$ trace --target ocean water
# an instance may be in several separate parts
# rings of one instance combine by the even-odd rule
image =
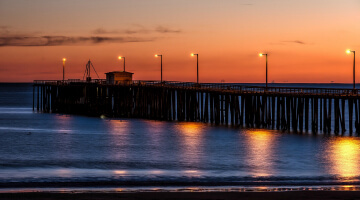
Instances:
[[[360,139],[355,136],[327,136],[323,135],[283,133],[275,130],[230,128],[222,126],[212,126],[208,124],[187,122],[169,122],[135,119],[109,119],[72,115],[38,113],[32,110],[32,84],[4,84],[0,85],[0,189],[13,188],[76,188],[80,187],[93,188],[161,188],[172,187],[179,188],[220,187],[224,188],[243,187],[303,187],[360,186]],[[309,87],[351,87],[351,85],[330,84],[326,85],[307,85]]]

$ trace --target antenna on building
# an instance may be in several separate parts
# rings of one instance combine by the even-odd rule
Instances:
[[[90,74],[91,70],[91,66],[92,67],[98,78],[99,79],[100,79],[91,61],[90,62],[90,58],[86,65],[85,74],[84,72],[83,80],[84,80],[86,76],[86,81],[89,82],[91,81],[91,72]]]

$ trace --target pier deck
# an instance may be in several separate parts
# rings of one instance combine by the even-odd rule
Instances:
[[[89,82],[77,80],[62,81],[34,80],[33,95],[33,109],[42,112],[83,114],[94,116],[123,117],[140,118],[173,121],[195,121],[209,123],[217,125],[226,125],[255,128],[266,128],[297,132],[301,133],[310,131],[315,134],[320,131],[326,134],[345,134],[346,132],[351,136],[353,132],[360,133],[360,96],[358,90],[348,89],[318,88],[264,87],[241,84],[205,83],[200,84],[187,82],[134,81],[130,84],[118,85],[106,84],[105,80],[100,79]]]

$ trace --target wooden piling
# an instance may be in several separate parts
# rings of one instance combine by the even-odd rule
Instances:
[[[347,131],[345,125],[346,110],[348,110],[349,134],[351,135],[355,126],[356,134],[360,134],[360,100],[356,93],[348,95],[342,95],[336,93],[322,94],[296,93],[286,93],[270,91],[265,92],[251,91],[232,91],[229,87],[225,90],[197,87],[187,87],[160,85],[136,85],[132,84],[126,85],[86,84],[42,84],[33,84],[32,109],[41,112],[68,113],[75,113],[91,115],[99,115],[104,114],[110,117],[132,117],[173,121],[199,121],[218,125],[245,126],[251,128],[269,128],[287,131],[300,132],[311,130],[315,135],[319,129],[325,134],[343,134]]]

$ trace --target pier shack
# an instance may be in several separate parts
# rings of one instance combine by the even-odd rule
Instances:
[[[291,131],[299,133],[308,132],[316,133],[320,131],[326,134],[347,134],[352,135],[354,131],[360,134],[360,96],[358,90],[348,89],[306,88],[272,87],[264,87],[248,86],[239,84],[211,83],[168,82],[164,83],[153,81],[130,81],[126,84],[114,84],[106,80],[90,81],[92,82],[70,81],[34,81],[33,96],[33,109],[40,112],[69,113],[96,116],[105,115],[109,117],[126,117],[173,121],[192,121],[210,123],[216,125],[222,125],[238,127],[275,129],[285,131]]]
[[[115,71],[106,73],[105,72],[106,76],[106,83],[109,84],[131,84],[132,80],[132,77],[134,73],[123,71]]]

